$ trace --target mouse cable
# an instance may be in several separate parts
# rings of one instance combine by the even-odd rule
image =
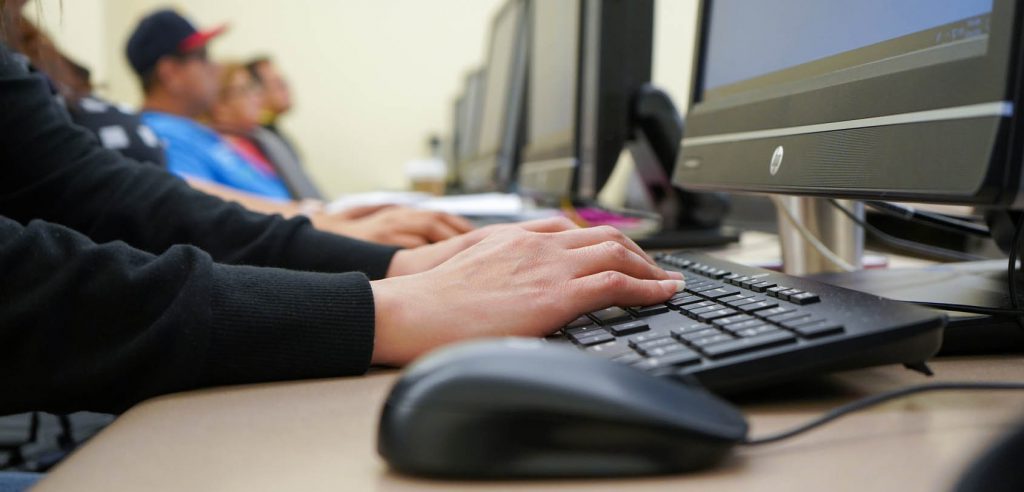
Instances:
[[[747,445],[759,445],[772,443],[787,439],[803,433],[846,415],[858,411],[892,400],[920,393],[934,391],[952,391],[975,390],[985,391],[994,390],[1024,390],[1024,383],[1000,382],[946,382],[912,386],[886,392],[863,398],[847,404],[834,408],[820,417],[792,429],[754,439],[748,438],[741,443]]]
[[[881,201],[864,201],[866,205],[878,211],[910,221],[958,233],[969,234],[986,238],[991,237],[989,229],[982,225],[967,220],[936,213],[921,210],[905,205]]]
[[[930,245],[897,237],[887,233],[869,223],[856,215],[833,199],[828,199],[830,204],[881,242],[891,247],[919,254],[943,259],[949,261],[973,261],[988,259],[980,256]]]

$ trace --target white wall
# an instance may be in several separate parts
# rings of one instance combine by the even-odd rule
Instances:
[[[452,99],[460,89],[465,71],[483,61],[490,21],[501,0],[175,0],[38,0],[44,26],[64,50],[91,67],[103,95],[135,105],[141,100],[138,85],[123,56],[125,41],[140,17],[169,3],[191,18],[201,28],[228,22],[231,30],[211,46],[215,57],[245,58],[267,53],[276,59],[293,84],[298,107],[284,121],[284,129],[299,143],[312,174],[329,194],[405,187],[402,163],[425,153],[429,133],[449,134]],[[654,80],[673,96],[682,111],[688,89],[696,0],[657,0]]]

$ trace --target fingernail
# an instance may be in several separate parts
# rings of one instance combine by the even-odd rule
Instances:
[[[664,286],[674,288],[676,293],[684,290],[686,286],[685,280],[663,280],[659,282]]]
[[[684,275],[680,272],[674,271],[666,271],[669,277],[670,277],[677,280],[682,280],[684,279]]]

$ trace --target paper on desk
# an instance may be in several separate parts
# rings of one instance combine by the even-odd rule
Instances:
[[[336,213],[350,208],[359,206],[393,204],[440,211],[463,216],[488,216],[492,217],[521,215],[527,210],[523,198],[516,194],[498,193],[486,193],[438,197],[418,192],[371,192],[343,196],[328,204],[325,210],[329,213]]]

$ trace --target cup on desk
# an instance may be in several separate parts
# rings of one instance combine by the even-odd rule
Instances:
[[[447,171],[445,163],[441,160],[436,158],[428,158],[426,159],[419,159],[411,161],[406,164],[406,173],[412,185],[412,190],[440,196],[445,193]]]

